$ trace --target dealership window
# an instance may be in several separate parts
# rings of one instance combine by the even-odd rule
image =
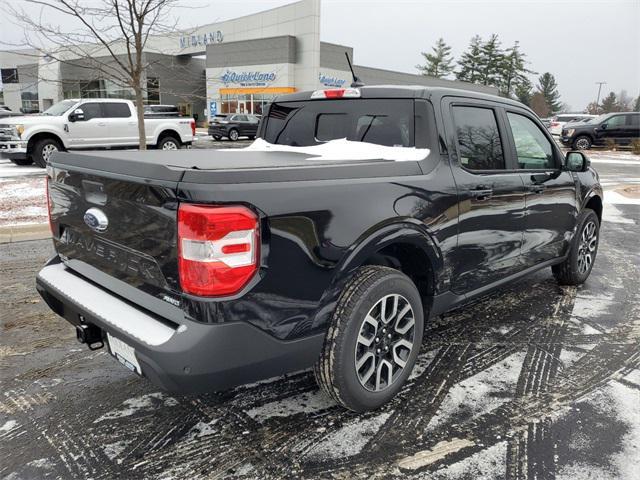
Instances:
[[[151,105],[156,104],[154,105],[160,104],[160,85],[159,78],[155,77],[147,77],[147,99],[145,103]]]
[[[272,94],[223,94],[221,97],[221,106],[220,113],[226,114],[231,113],[236,113],[262,115],[268,104],[272,102],[276,95]]]
[[[14,68],[15,69],[1,69],[0,71],[3,85],[4,84],[14,84],[19,83],[19,81],[18,70]]]

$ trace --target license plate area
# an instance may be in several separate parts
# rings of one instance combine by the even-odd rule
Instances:
[[[110,353],[123,365],[130,370],[140,375],[142,375],[141,367],[136,357],[134,348],[108,333],[107,332],[107,337]]]

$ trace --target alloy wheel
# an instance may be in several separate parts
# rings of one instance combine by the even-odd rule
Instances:
[[[577,149],[584,150],[588,149],[590,145],[589,139],[581,138],[576,141],[576,145]]]
[[[593,263],[597,245],[597,228],[595,222],[589,221],[583,228],[578,249],[578,270],[581,275],[583,275],[589,271]]]
[[[42,152],[42,157],[44,161],[48,163],[50,158],[53,153],[58,151],[58,147],[54,144],[48,143],[43,147]]]
[[[382,298],[369,310],[360,327],[355,349],[355,368],[359,382],[365,389],[375,392],[380,392],[390,387],[399,377],[405,366],[413,348],[415,329],[414,311],[406,298],[398,294],[391,294]]]
[[[166,141],[162,146],[162,150],[178,150],[178,145],[173,141]]]

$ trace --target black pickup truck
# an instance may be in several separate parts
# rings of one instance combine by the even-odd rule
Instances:
[[[364,87],[297,93],[276,98],[263,117],[256,142],[248,149],[163,152],[56,153],[48,167],[48,194],[51,225],[56,254],[37,275],[37,288],[50,307],[76,327],[78,339],[95,349],[107,344],[110,352],[127,367],[170,391],[197,392],[216,390],[312,367],[320,386],[339,403],[357,412],[379,407],[397,393],[412,370],[428,319],[547,266],[561,284],[580,284],[589,276],[597,251],[603,196],[597,175],[582,152],[563,154],[535,115],[525,106],[507,99],[451,89],[415,87]]]

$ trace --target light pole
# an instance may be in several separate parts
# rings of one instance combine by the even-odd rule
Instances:
[[[596,103],[596,109],[598,108],[602,85],[608,83],[606,82],[594,82],[598,85],[599,85],[597,98]]]

